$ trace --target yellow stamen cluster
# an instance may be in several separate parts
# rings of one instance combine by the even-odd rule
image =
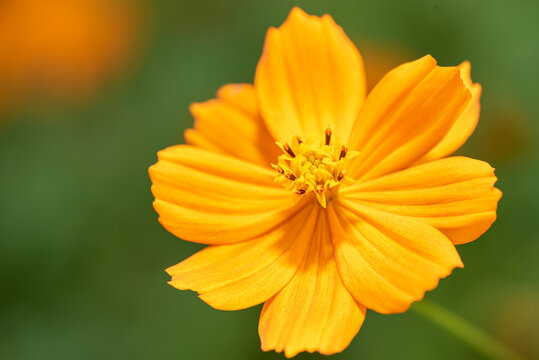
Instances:
[[[307,194],[313,192],[321,206],[325,207],[332,191],[345,177],[346,172],[345,167],[346,160],[356,156],[358,152],[348,150],[339,140],[336,136],[332,136],[332,130],[328,128],[321,139],[308,138],[304,141],[297,136],[293,138],[291,143],[277,142],[278,146],[283,150],[283,154],[278,157],[278,164],[273,166],[278,172],[275,181],[282,184],[287,188],[292,190],[298,194]]]

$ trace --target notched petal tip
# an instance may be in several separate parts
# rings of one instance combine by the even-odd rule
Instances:
[[[471,92],[473,83],[471,77],[471,64],[468,60],[467,60],[458,65],[458,67],[460,70],[460,75],[466,87],[467,87]]]
[[[164,271],[172,278],[174,277],[175,272],[175,268],[177,268],[179,264],[175,264],[175,265],[170,266],[165,269]],[[169,283],[173,280],[171,279],[168,283]]]
[[[499,201],[503,195],[503,192],[499,189],[495,187],[493,187],[492,190],[496,195],[497,202],[498,201]],[[495,179],[497,180],[496,176]]]
[[[298,6],[294,6],[289,13],[289,14],[283,25],[289,22],[303,22],[311,20],[320,21],[320,20],[325,21],[330,21],[339,28],[342,28],[337,24],[336,24],[332,16],[326,13],[321,16],[313,15],[309,14],[302,9]]]
[[[152,175],[154,171],[154,166],[156,165],[152,165],[148,167],[148,174],[150,178],[151,179],[152,179]]]
[[[238,96],[243,96],[246,88],[252,90],[253,85],[246,83],[229,83],[231,84],[226,84],[220,87],[216,93],[218,98],[223,99],[232,99]]]
[[[293,18],[297,17],[304,18],[308,18],[310,15],[306,13],[303,9],[296,5],[296,6],[293,7],[289,13],[287,20]]]
[[[416,61],[430,62],[431,63],[435,66],[437,65],[437,61],[431,54],[427,54],[417,60]]]

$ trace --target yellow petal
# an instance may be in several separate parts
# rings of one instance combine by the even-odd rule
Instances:
[[[332,125],[336,125],[335,131],[342,141],[348,140],[349,133],[365,94],[365,78],[361,56],[351,41],[329,15],[319,17],[307,15],[300,9],[295,7],[284,24],[278,28],[270,28],[267,33],[263,52],[256,71],[255,86],[262,113],[270,130],[276,139],[288,141],[294,136],[322,136],[324,129]]]
[[[486,231],[496,219],[497,204],[501,196],[501,192],[493,186],[497,179],[494,174],[494,169],[487,163],[477,160],[464,157],[451,157],[416,166],[396,173],[354,185],[343,189],[340,196],[355,202],[392,213],[413,217],[431,225],[441,231],[455,244],[467,243],[476,239]]]
[[[214,246],[210,246],[178,264],[167,269],[172,278],[169,284],[181,290],[190,289],[196,291],[200,294],[200,298],[213,307],[222,310],[237,310],[253,306],[265,301],[283,288],[294,275],[302,263],[309,245],[316,223],[318,208],[314,203],[283,224],[252,240],[236,244]]]
[[[471,66],[469,62],[465,61],[459,65],[461,72],[461,76],[465,84],[473,96],[467,107],[440,142],[424,156],[416,162],[418,164],[442,158],[451,154],[460,148],[472,134],[476,127],[479,119],[480,109],[481,85],[472,83],[470,72]]]
[[[456,67],[438,67],[435,60],[429,55],[418,60],[402,65],[391,71],[379,82],[366,99],[361,109],[350,138],[350,148],[360,151],[348,173],[354,178],[370,179],[405,168],[423,156],[440,141],[467,105],[471,96],[460,76],[460,69]]]
[[[191,105],[190,109],[195,121],[194,129],[188,129],[185,134],[186,143],[216,152],[222,153],[264,166],[269,166],[278,157],[279,150],[260,116],[253,86],[248,84],[229,84],[222,87],[217,94],[217,98],[201,103],[195,103]]]
[[[327,355],[339,352],[346,348],[361,326],[365,317],[365,307],[356,302],[341,281],[335,262],[325,211],[320,210],[316,231],[311,240],[310,248],[301,267],[289,283],[276,295],[264,304],[259,325],[259,331],[263,351],[274,350],[278,352],[284,351],[287,357],[291,357],[302,351],[312,352],[316,351]]]
[[[384,212],[339,198],[338,202],[334,201],[330,204],[328,213],[337,263],[342,280],[357,301],[378,312],[386,314],[406,311],[413,301],[421,300],[425,292],[436,287],[439,279],[450,274],[453,268],[463,266],[459,256],[451,242],[439,231],[419,220]]]
[[[160,216],[159,221],[168,231],[185,240],[209,244],[220,244],[236,242],[252,239],[283,222],[302,208],[307,201],[274,183],[274,171],[247,162],[223,155],[217,154],[188,145],[180,145],[168,148],[158,153],[159,161],[149,169],[150,175],[153,184],[152,191],[155,197],[154,207]]]

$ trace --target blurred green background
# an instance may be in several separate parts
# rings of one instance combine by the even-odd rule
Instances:
[[[154,213],[147,168],[156,161],[157,150],[183,141],[182,131],[193,123],[187,108],[191,102],[210,99],[221,85],[232,82],[251,82],[267,28],[281,24],[294,4],[313,14],[331,13],[364,54],[368,71],[380,72],[386,67],[430,53],[443,65],[455,65],[466,59],[472,62],[472,78],[483,85],[482,114],[478,129],[460,153],[487,161],[497,168],[498,186],[504,193],[495,225],[479,241],[457,247],[466,267],[456,271],[427,296],[495,335],[529,358],[539,358],[539,226],[539,145],[538,126],[539,2],[534,0],[444,1],[335,0],[281,1],[213,0],[137,2],[138,11],[132,34],[133,48],[123,68],[100,82],[92,94],[76,100],[36,95],[5,105],[0,117],[0,359],[281,359],[281,354],[261,352],[257,329],[261,306],[238,312],[215,311],[188,291],[181,292],[167,285],[164,269],[186,258],[202,246],[183,242],[162,229]],[[364,325],[348,349],[334,359],[481,359],[478,354],[413,312],[388,316],[369,312]],[[298,359],[323,358],[319,355],[299,354]]]

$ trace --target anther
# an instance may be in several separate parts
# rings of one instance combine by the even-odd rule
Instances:
[[[292,181],[296,180],[296,178],[294,174],[292,173],[287,173],[285,174],[284,174],[286,178],[287,178]]]
[[[297,139],[295,140],[299,143],[298,144],[304,143],[303,142],[299,136],[294,137]]]
[[[325,145],[329,145],[330,143],[332,132],[333,131],[329,128],[326,128],[325,131]]]
[[[337,181],[339,181],[343,179],[344,177],[344,171],[342,171],[338,174],[337,179]]]
[[[347,147],[343,145],[342,146],[340,154],[339,159],[341,159],[345,157],[348,151]]]
[[[270,165],[275,169],[276,169],[279,174],[283,174],[284,172],[284,171],[281,166],[273,164]]]
[[[306,190],[304,189],[296,189],[296,193],[302,195],[300,194],[305,194],[306,192]]]
[[[283,148],[290,156],[294,158],[295,157],[296,157],[295,153],[293,151],[287,143],[286,142],[283,146]]]

